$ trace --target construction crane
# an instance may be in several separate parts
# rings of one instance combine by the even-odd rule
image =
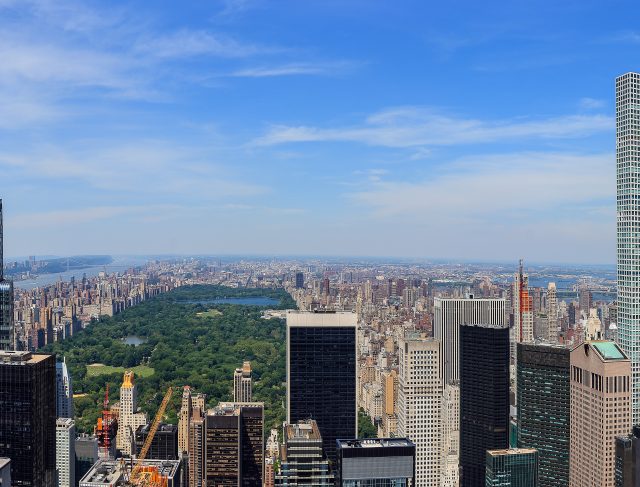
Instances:
[[[173,388],[169,387],[157,412],[138,457],[136,463],[131,472],[129,482],[131,486],[159,487],[163,485],[163,479],[156,469],[143,466],[143,463],[150,448],[156,432],[162,420],[164,413],[172,395]]]

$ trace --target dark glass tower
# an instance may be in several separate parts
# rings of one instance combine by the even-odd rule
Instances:
[[[539,470],[539,487],[563,487],[569,484],[570,394],[570,350],[560,345],[547,345],[518,343],[517,352],[518,448],[532,448],[538,450]]]
[[[336,440],[353,438],[357,437],[356,372],[356,317],[355,313],[335,312],[288,312],[287,317],[287,419],[289,425],[313,418],[317,423],[323,442],[323,449],[331,461],[335,463]]]
[[[56,367],[55,356],[11,351],[13,352],[0,352],[0,457],[11,458],[11,478],[13,487],[51,487],[55,486],[56,410]]]
[[[509,327],[480,324],[467,324],[460,327],[460,483],[461,487],[485,487],[485,467],[487,450],[509,449]]]
[[[161,423],[154,436],[149,450],[147,454],[146,458],[150,459],[165,460],[178,460],[178,427],[175,425]],[[135,443],[137,454],[141,453],[144,443],[147,439],[149,431],[151,425],[148,424],[143,426],[139,426],[135,433]]]
[[[615,451],[614,482],[615,487],[636,487],[640,482],[640,427],[634,426],[631,434],[623,437],[616,437],[615,442]]]
[[[301,272],[297,272],[295,278],[295,285],[296,289],[300,289],[304,288],[304,274]]]
[[[539,487],[538,478],[538,452],[534,449],[511,449],[507,450],[491,450],[486,452],[486,474],[485,487]]]
[[[2,201],[0,198],[0,350],[8,351],[14,349],[13,305],[13,282],[4,279],[3,243],[3,218]]]

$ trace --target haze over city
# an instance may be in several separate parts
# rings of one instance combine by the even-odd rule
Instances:
[[[148,254],[264,254],[381,256],[513,261],[522,256],[533,262],[613,263],[615,256],[615,107],[613,78],[637,66],[640,32],[632,14],[634,2],[535,2],[408,2],[308,1],[131,2],[20,1],[4,0],[0,2],[0,192],[5,202],[5,255]]]

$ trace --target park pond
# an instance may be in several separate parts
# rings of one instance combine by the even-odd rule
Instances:
[[[122,338],[122,340],[126,345],[133,345],[137,347],[138,346],[143,344],[147,342],[147,340],[148,339],[137,336],[129,336]]]

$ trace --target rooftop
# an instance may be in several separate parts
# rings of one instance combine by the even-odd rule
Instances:
[[[91,468],[80,481],[81,487],[100,487],[125,486],[124,469],[130,471],[131,467],[130,463],[110,460],[109,461],[99,460]],[[175,477],[181,461],[175,460],[143,460],[143,467],[156,467],[160,475],[170,478]]]
[[[532,454],[537,453],[537,449],[527,448],[511,448],[513,449],[489,450],[487,451],[487,455],[494,456],[516,455],[527,454]]]
[[[288,327],[295,326],[306,326],[310,327],[319,326],[350,327],[356,327],[357,323],[357,317],[356,313],[348,312],[316,312],[294,311],[287,311],[286,321]]]
[[[0,351],[0,363],[25,364],[33,364],[38,363],[48,358],[52,357],[52,355],[46,354],[33,354],[27,351]]]
[[[321,436],[315,420],[307,420],[292,424],[287,424],[285,427],[286,440],[294,439],[298,439],[321,440]]]
[[[371,439],[338,440],[337,441],[339,448],[380,448],[384,447],[386,448],[401,447],[414,446],[413,442],[406,438],[373,438]]]
[[[628,360],[628,358],[615,342],[611,341],[591,341],[590,343],[592,346],[604,360]]]

